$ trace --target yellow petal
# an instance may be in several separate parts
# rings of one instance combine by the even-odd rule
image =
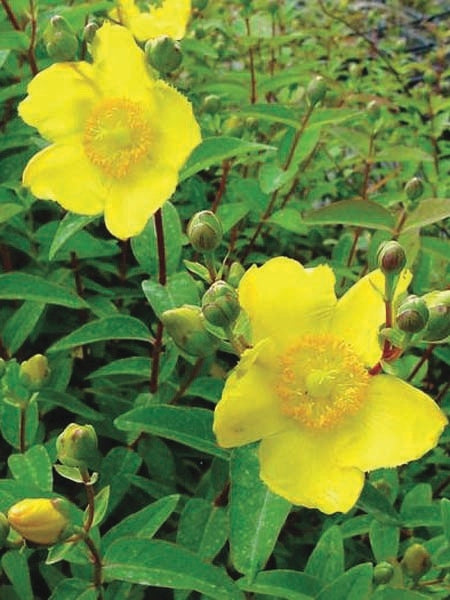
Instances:
[[[163,162],[178,171],[183,165],[191,152],[201,142],[200,128],[193,114],[192,106],[186,98],[172,87],[159,79],[152,91],[154,116],[153,120],[157,128],[154,151]]]
[[[153,85],[154,81],[146,65],[143,51],[137,45],[131,33],[126,28],[106,22],[96,33],[92,46],[92,52],[96,79],[105,96],[118,98],[119,97],[130,98],[136,101],[148,101],[148,92]]]
[[[98,98],[99,93],[94,81],[94,73],[92,65],[84,62],[76,63],[61,63],[55,64],[36,75],[28,86],[28,95],[19,105],[18,112],[25,122],[37,128],[42,135],[49,140],[53,140],[82,131],[87,116]]]
[[[372,366],[381,358],[381,348],[378,337],[379,328],[385,321],[384,286],[384,276],[380,270],[375,270],[361,279],[346,292],[339,300],[332,321],[331,330],[335,335],[348,341],[367,366]],[[405,291],[411,279],[411,274],[407,271],[403,271],[398,285],[396,295]]]
[[[97,170],[87,159],[80,141],[72,141],[71,143],[63,144],[55,144],[47,147],[31,158],[26,167],[23,174],[23,182],[25,186],[30,188],[33,194],[38,198],[57,201],[67,210],[80,214],[93,215],[102,211],[106,192]]]
[[[145,226],[148,220],[174,192],[177,184],[177,175],[175,171],[161,166],[150,165],[144,169],[139,169],[136,175],[112,182],[105,205],[105,224],[109,231],[116,237],[123,239],[139,234]]]
[[[175,39],[181,39],[185,34],[187,25],[191,11],[191,4],[190,0],[164,0],[160,7],[150,6],[150,11],[140,13],[136,11],[135,5],[131,6],[130,0],[120,0],[118,13],[122,16],[123,22],[126,26],[130,28],[133,34],[138,40],[143,41],[165,35]]]
[[[336,465],[334,445],[325,433],[319,435],[307,431],[303,432],[297,429],[288,431],[263,439],[260,445],[259,452],[261,469],[260,476],[269,489],[293,503],[310,508],[316,508],[327,514],[338,512],[346,512],[354,506],[360,494],[364,481],[364,474],[357,468],[342,468]]]
[[[216,407],[214,415],[214,424],[213,428],[220,446],[225,447],[231,447],[243,445],[284,430],[292,426],[292,421],[282,414],[279,407],[279,400],[275,394],[270,368],[271,353],[269,345],[263,341],[254,348],[244,352],[240,362],[228,378],[223,393],[222,398]]]
[[[371,378],[365,403],[359,412],[348,420],[339,435],[339,447],[337,454],[340,464],[357,467],[364,471],[385,467],[394,467],[420,457],[437,445],[440,436],[448,420],[435,402],[426,394],[401,380],[388,375],[380,375]]]
[[[297,261],[283,257],[277,257],[268,261],[261,267],[251,267],[241,280],[239,287],[239,298],[242,306],[249,316],[252,327],[254,343],[266,337],[273,337],[280,344],[287,345],[303,334],[327,331],[336,302],[334,290],[335,276],[328,266],[323,265],[307,270]]]

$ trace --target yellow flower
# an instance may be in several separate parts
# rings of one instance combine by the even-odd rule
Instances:
[[[23,537],[27,540],[37,544],[50,545],[55,543],[60,540],[62,534],[69,524],[69,513],[68,504],[66,500],[59,498],[50,499],[46,498],[34,498],[30,499],[25,499],[15,504],[9,509],[7,517],[11,527]]]
[[[191,0],[163,0],[161,6],[148,6],[149,12],[141,12],[133,0],[118,0],[117,4],[117,8],[110,12],[110,17],[120,22],[129,29],[139,41],[143,41],[165,35],[175,39],[180,39],[184,37],[186,31],[186,27],[191,13]]]
[[[384,289],[384,277],[380,271],[374,271],[354,285],[339,301],[334,294],[335,277],[328,265],[307,269],[294,260],[280,257],[269,260],[262,268],[251,267],[242,279],[239,288],[240,303],[251,321],[254,347],[244,352],[237,367],[227,380],[222,397],[215,410],[214,430],[219,444],[224,447],[238,446],[259,440],[260,476],[270,489],[293,503],[331,513],[338,511],[346,512],[356,503],[364,483],[364,471],[395,466],[418,458],[435,446],[447,420],[430,397],[406,383],[390,375],[368,375],[368,368],[381,358],[377,332],[384,319],[384,305],[380,291]],[[403,272],[398,288],[405,290],[411,276]]]
[[[144,55],[127,29],[107,23],[99,29],[92,44],[93,64],[82,62],[58,63],[39,73],[29,85],[27,98],[19,105],[19,114],[29,124],[36,127],[51,144],[32,158],[24,171],[23,182],[39,198],[57,201],[67,210],[90,216],[104,211],[106,226],[112,234],[123,239],[141,232],[150,216],[173,194],[177,184],[179,170],[192,150],[200,142],[200,132],[189,102],[178,92],[163,81],[153,79],[146,66]]]

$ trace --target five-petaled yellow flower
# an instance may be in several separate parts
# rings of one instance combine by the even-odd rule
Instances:
[[[174,39],[180,39],[184,37],[191,12],[191,0],[163,0],[160,6],[151,5],[147,2],[148,8],[148,12],[141,12],[134,0],[117,0],[117,8],[110,11],[110,17],[118,21],[128,28],[139,41],[143,41],[161,36],[168,36]]]
[[[114,236],[123,239],[140,233],[151,215],[174,193],[178,179],[178,172],[193,149],[200,141],[200,130],[187,99],[164,81],[154,79],[147,68],[143,53],[127,29],[107,23],[98,30],[92,45],[93,65],[83,61],[55,64],[38,74],[30,83],[27,98],[19,105],[19,114],[29,124],[36,127],[51,144],[33,157],[24,171],[23,182],[38,198],[58,201],[66,210],[91,216],[104,211],[106,226]]]
[[[384,288],[384,278],[380,271],[374,271],[359,281],[338,301],[334,292],[335,277],[331,269],[324,265],[308,269],[292,259],[279,257],[269,260],[262,268],[251,267],[241,281],[239,288],[240,301],[251,322],[254,347],[244,352],[238,365],[227,381],[222,398],[216,407],[214,427],[218,442],[222,447],[234,447],[259,440],[260,476],[270,489],[293,503],[331,513],[338,511],[346,512],[356,503],[364,483],[364,472],[383,467],[393,467],[419,457],[435,446],[447,420],[429,396],[395,377],[383,374],[370,376],[367,369],[381,358],[377,331],[384,320],[384,305],[381,292]],[[410,276],[404,272],[398,289],[405,290]]]

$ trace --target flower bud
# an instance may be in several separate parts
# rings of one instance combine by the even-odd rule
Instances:
[[[8,520],[11,527],[25,539],[36,544],[47,545],[52,545],[60,540],[69,523],[69,509],[68,502],[61,498],[52,499],[46,498],[32,498],[30,499],[25,499],[13,505],[8,512]]]
[[[204,10],[207,6],[208,4],[208,0],[192,0],[192,7],[197,10],[200,11]]]
[[[306,89],[306,95],[310,104],[314,106],[323,99],[327,91],[327,87],[324,78],[320,76],[315,76],[309,83]]]
[[[399,329],[407,333],[416,333],[422,330],[426,326],[429,316],[429,311],[424,300],[415,295],[411,295],[399,306],[396,316],[396,324]]]
[[[435,291],[425,294],[422,298],[426,304],[429,311],[429,317],[428,322],[422,337],[424,341],[431,342],[440,342],[445,340],[450,334],[450,290],[443,290],[441,291]]]
[[[160,72],[166,74],[175,70],[181,65],[182,59],[182,54],[180,45],[178,42],[167,36],[161,36],[147,41],[144,48],[146,58],[150,65]]]
[[[235,288],[237,288],[241,279],[245,273],[245,268],[238,262],[236,261],[231,264],[227,278],[227,282]]]
[[[415,543],[408,547],[401,562],[401,564],[406,574],[414,579],[418,579],[426,573],[431,567],[431,563],[430,554],[422,544]]]
[[[244,124],[241,118],[236,115],[233,115],[226,120],[223,125],[223,133],[228,136],[235,137],[240,137],[244,130]]]
[[[203,357],[213,353],[218,345],[218,339],[206,330],[204,317],[200,308],[196,306],[185,305],[179,308],[168,310],[163,313],[161,319],[169,334],[180,349],[188,354],[199,357]]]
[[[374,121],[378,120],[381,114],[380,105],[378,101],[374,100],[372,100],[367,104],[366,109],[367,114],[370,121],[374,122]]]
[[[98,452],[97,447],[97,436],[95,430],[92,425],[79,425],[71,422],[57,438],[56,443],[57,456],[60,462],[67,466],[85,469],[96,461]]]
[[[206,210],[195,213],[187,225],[187,235],[191,244],[196,251],[204,253],[212,251],[218,247],[222,240],[222,227],[221,223],[215,214],[211,211]]]
[[[375,565],[373,572],[373,580],[376,585],[387,584],[392,578],[394,574],[394,568],[391,564],[386,561],[383,561]]]
[[[70,26],[62,16],[56,15],[49,20],[51,21],[44,32],[43,37],[48,55],[53,59],[58,62],[74,60],[78,49],[78,40]]]
[[[50,371],[47,358],[41,354],[36,354],[26,361],[21,362],[19,374],[22,381],[26,386],[32,389],[40,389],[50,373]]]
[[[92,43],[93,40],[98,29],[98,25],[94,21],[90,21],[92,22],[87,23],[83,30],[83,40],[87,43]]]
[[[392,274],[399,274],[406,265],[406,256],[403,248],[397,241],[387,241],[380,244],[377,254],[378,266],[385,275]]]
[[[4,547],[7,538],[9,533],[10,527],[8,520],[6,516],[3,512],[0,512],[0,549]]]
[[[210,114],[215,114],[219,111],[221,104],[221,99],[219,96],[212,94],[214,95],[209,95],[204,98],[202,107],[204,112]]]
[[[414,177],[408,181],[405,185],[404,189],[407,196],[409,200],[414,200],[418,198],[422,195],[424,188],[423,182],[419,177]]]
[[[229,327],[237,318],[240,311],[240,307],[237,294],[234,288],[224,281],[220,280],[212,284],[210,288],[207,290],[202,299],[202,312],[207,321],[213,325],[220,327]]]

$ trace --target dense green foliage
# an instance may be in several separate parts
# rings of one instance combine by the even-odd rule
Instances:
[[[450,215],[449,68],[448,12],[439,0],[419,0],[365,3],[329,0],[306,2],[260,0],[195,2],[187,37],[180,41],[183,64],[164,78],[191,99],[204,138],[181,171],[177,192],[160,212],[161,222],[151,219],[141,234],[123,243],[111,237],[101,218],[66,213],[56,203],[38,200],[21,186],[22,171],[30,159],[46,142],[17,116],[17,106],[34,74],[55,62],[47,53],[44,33],[52,15],[63,15],[78,38],[77,59],[89,60],[89,46],[82,32],[89,20],[101,23],[113,6],[111,1],[2,0],[0,10],[0,266],[0,350],[6,366],[0,410],[1,453],[0,510],[4,512],[21,499],[62,496],[73,502],[73,521],[81,525],[85,506],[96,504],[88,543],[59,543],[48,549],[10,539],[1,556],[0,598],[32,600],[176,598],[327,600],[413,600],[450,597],[450,470],[448,429],[437,447],[422,459],[397,469],[371,472],[357,506],[348,513],[328,516],[290,504],[268,491],[259,478],[254,446],[228,451],[217,446],[212,430],[213,410],[228,374],[238,360],[223,330],[210,329],[221,338],[217,352],[196,358],[179,350],[161,323],[162,312],[186,304],[198,306],[216,269],[235,286],[239,269],[278,255],[293,257],[309,267],[328,261],[337,275],[338,296],[375,265],[380,242],[395,238],[404,246],[413,275],[410,291],[418,295],[447,287],[449,248],[445,219]],[[450,357],[448,347],[417,342],[389,369],[429,393],[448,414],[450,399],[445,379]],[[57,463],[56,438],[70,422],[94,425],[100,452],[79,469]],[[213,256],[204,257],[189,245],[185,226],[195,212],[211,208],[221,220],[224,238]],[[47,356],[51,374],[37,388],[21,375],[19,365],[38,352]],[[409,569],[404,552],[416,542],[427,554]],[[423,180],[423,193],[415,198],[403,188],[414,176]],[[161,231],[164,239],[165,265],[161,261]],[[245,333],[245,321],[239,320],[237,334]]]

